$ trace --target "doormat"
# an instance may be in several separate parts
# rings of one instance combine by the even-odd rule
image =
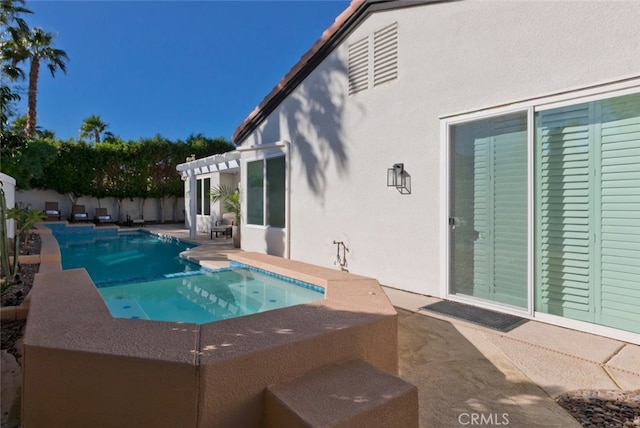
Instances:
[[[451,301],[442,301],[424,306],[419,309],[449,316],[502,332],[507,332],[524,323],[528,320],[514,315],[501,313],[486,309]]]

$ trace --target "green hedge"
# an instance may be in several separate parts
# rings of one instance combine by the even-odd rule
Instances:
[[[172,142],[160,136],[126,142],[119,139],[110,139],[95,146],[71,139],[67,141],[44,139],[28,139],[20,135],[5,133],[1,136],[0,171],[17,178],[16,188],[23,190],[32,188],[49,189],[74,197],[91,196],[99,198],[112,197],[119,199],[139,197],[146,198],[179,197],[183,195],[183,183],[176,169],[177,165],[184,162],[187,157],[193,155],[200,158],[233,150],[234,146],[223,138],[210,139],[200,135],[192,135],[185,141]]]

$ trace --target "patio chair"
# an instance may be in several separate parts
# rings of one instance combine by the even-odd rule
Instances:
[[[72,205],[71,219],[70,217],[71,222],[77,222],[75,221],[82,222],[88,222],[90,221],[89,216],[85,209],[85,205]]]
[[[45,216],[45,221],[50,221],[61,220],[61,211],[60,211],[58,206],[58,202],[45,202],[45,206],[44,213],[46,217]]]
[[[137,210],[128,210],[126,216],[126,222],[127,226],[132,227],[135,225],[138,227],[144,227],[145,221],[142,214]]]
[[[231,222],[231,224],[227,224],[222,220],[217,220],[211,228],[210,233],[210,239],[213,239],[215,233],[215,237],[218,237],[218,234],[222,234],[224,236],[228,239],[232,237],[232,226],[234,225],[234,221]]]
[[[110,224],[114,223],[114,221],[111,216],[112,215],[109,215],[106,208],[96,208],[95,211],[94,222],[96,225],[105,224]]]

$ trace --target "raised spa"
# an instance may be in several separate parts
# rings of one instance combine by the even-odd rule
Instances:
[[[85,269],[53,270],[37,274],[32,291],[28,322],[24,339],[23,363],[22,427],[114,426],[199,427],[224,426],[261,427],[274,404],[264,398],[268,388],[347,361],[358,360],[392,375],[398,372],[397,314],[376,280],[330,269],[262,254],[239,252],[228,256],[237,262],[318,286],[325,290],[325,298],[308,303],[205,324],[183,323],[113,318]],[[313,404],[314,395],[297,397]],[[414,411],[417,420],[417,397]]]

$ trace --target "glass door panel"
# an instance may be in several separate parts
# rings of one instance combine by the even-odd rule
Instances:
[[[527,309],[527,263],[528,257],[527,246],[527,116],[526,111],[512,114],[451,126],[450,155],[450,257],[449,294],[462,295]]]

